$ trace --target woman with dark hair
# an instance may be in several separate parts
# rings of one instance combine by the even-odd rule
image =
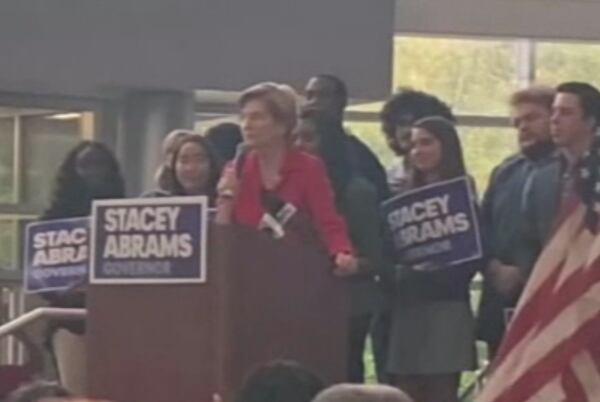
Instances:
[[[55,183],[50,206],[42,215],[40,219],[45,220],[88,216],[91,211],[91,204],[94,199],[113,198],[120,198],[125,196],[124,183],[117,160],[112,153],[104,144],[93,141],[82,141],[69,152],[59,168]]]
[[[222,167],[222,163],[220,158],[209,141],[204,137],[198,134],[191,134],[180,140],[174,148],[169,169],[172,173],[171,186],[170,191],[158,190],[145,194],[145,196],[172,196],[205,195],[209,197],[209,203],[213,205],[216,194],[216,186],[221,174]]]
[[[351,308],[349,320],[347,367],[347,382],[362,383],[364,379],[363,354],[373,315],[378,305],[379,295],[375,279],[376,272],[383,268],[381,223],[377,190],[374,185],[359,175],[351,162],[346,135],[342,126],[336,120],[321,112],[305,111],[296,130],[297,141],[300,147],[310,153],[320,156],[324,163],[334,191],[337,209],[345,220],[353,246],[361,263],[357,272],[347,277],[351,293]]]
[[[221,174],[222,166],[222,161],[209,141],[205,138],[199,135],[194,135],[182,140],[174,152],[171,167],[173,174],[173,195],[207,195],[212,203],[216,195],[216,188]]]
[[[476,363],[474,319],[469,300],[469,283],[482,261],[478,260],[447,268],[427,261],[417,265],[404,264],[400,261],[390,340],[390,351],[388,368],[399,388],[406,391],[418,402],[452,402],[457,400],[459,382],[462,371],[475,369]],[[410,163],[411,167],[409,190],[414,190],[424,186],[466,175],[460,142],[456,130],[451,122],[441,117],[429,117],[415,122],[411,131]]]
[[[439,181],[447,180],[466,175],[462,149],[458,135],[453,123],[441,117],[429,117],[420,120],[413,124],[411,131],[411,148],[410,155],[411,161],[410,184],[413,189]]]
[[[121,198],[125,196],[124,183],[118,163],[111,151],[102,143],[91,141],[83,141],[69,152],[59,169],[50,206],[42,215],[40,220],[47,220],[67,218],[84,217],[90,215],[93,200],[100,199]],[[85,327],[83,322],[56,320],[49,323],[48,342],[54,354],[62,384],[71,391],[79,394],[85,392],[85,352],[84,337]],[[63,292],[50,292],[41,294],[54,307],[79,308],[85,307],[85,293],[79,289]]]
[[[154,190],[151,192],[160,195],[159,192],[168,193],[172,190],[173,184],[173,173],[171,170],[172,160],[174,152],[181,140],[191,135],[196,135],[193,131],[182,129],[175,129],[167,134],[163,141],[161,146],[163,161],[157,170],[154,177],[158,190]]]
[[[324,387],[323,381],[314,373],[296,362],[283,360],[275,360],[259,366],[246,377],[239,391],[233,400],[236,402],[310,402]]]

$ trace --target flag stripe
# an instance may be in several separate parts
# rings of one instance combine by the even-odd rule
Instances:
[[[556,377],[551,381],[546,384],[541,390],[526,401],[527,402],[561,402],[565,400],[566,396],[562,386],[560,377]]]
[[[495,364],[497,366],[501,365],[510,351],[527,336],[528,332],[534,330],[541,331],[560,312],[573,302],[596,281],[600,279],[600,270],[587,270],[583,269],[589,258],[583,250],[589,249],[592,238],[590,234],[582,231],[577,238],[577,246],[573,248],[566,258],[564,269],[556,268],[554,274],[550,277],[540,286],[531,302],[516,313],[509,332],[506,336],[501,349],[501,354]],[[563,271],[575,272],[564,278],[560,288],[555,288]]]
[[[571,306],[586,292],[600,280],[600,269],[590,270],[580,268],[579,272],[571,276],[561,287],[559,292],[545,292],[545,297],[541,301],[536,311],[532,308],[527,311],[527,315],[519,317],[522,320],[530,320],[536,323],[535,327],[531,327],[526,334],[524,325],[512,324],[516,327],[511,328],[512,332],[509,341],[517,341],[512,344],[508,344],[512,351],[520,343],[527,341],[537,334],[544,331],[557,317],[560,313]],[[554,286],[550,279],[544,286],[546,289]],[[506,358],[496,365],[498,371],[506,360]],[[520,353],[516,353],[513,359],[517,359]]]
[[[488,399],[497,402],[520,402],[525,401],[533,395],[546,384],[549,380],[562,373],[566,366],[567,368],[573,357],[581,351],[585,346],[589,342],[593,341],[597,335],[597,323],[600,318],[600,313],[582,325],[579,329],[572,337],[566,339],[540,360],[528,364],[527,358],[525,355],[522,363],[527,366],[525,372],[521,372],[520,376],[514,378],[514,382],[509,382],[510,386],[503,391],[499,396]],[[498,376],[498,380],[502,381],[502,377]]]
[[[511,353],[504,364],[497,368],[482,393],[482,401],[504,401],[509,402],[525,401],[548,381],[559,373],[565,359],[568,364],[585,340],[598,329],[596,320],[600,318],[600,303],[596,303],[600,295],[600,282],[587,292],[579,301],[560,313],[544,331],[524,339]]]
[[[572,369],[568,367],[563,371],[561,384],[562,382],[563,391],[568,398],[571,402],[576,401],[582,402],[587,400],[586,396],[585,391],[576,376]]]
[[[575,208],[572,195],[557,221],[552,238],[537,261],[519,302],[493,368],[493,372],[478,398],[477,402],[600,402],[600,283],[600,237],[590,231],[585,225],[586,207],[579,203]]]
[[[585,351],[575,357],[571,365],[572,370],[583,390],[588,400],[593,400],[594,395],[600,397],[600,374],[589,352]]]

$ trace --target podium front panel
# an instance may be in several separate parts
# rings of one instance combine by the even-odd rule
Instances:
[[[342,282],[332,277],[326,256],[313,246],[292,241],[277,241],[252,229],[233,226],[212,226],[210,230],[207,280],[206,284],[166,285],[92,285],[88,292],[88,387],[90,396],[121,402],[168,402],[211,401],[213,393],[220,393],[228,402],[239,388],[244,377],[255,367],[272,359],[294,359],[313,370],[330,383],[344,380],[346,347],[346,292]]]

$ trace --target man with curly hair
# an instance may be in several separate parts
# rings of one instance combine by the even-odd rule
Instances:
[[[408,88],[400,88],[385,104],[380,114],[381,126],[389,148],[393,151],[398,158],[389,168],[387,174],[390,189],[393,195],[401,190],[406,181],[406,171],[408,167],[406,156],[410,147],[410,130],[413,123],[422,118],[432,116],[440,116],[455,123],[455,118],[449,106],[438,98],[428,93]]]

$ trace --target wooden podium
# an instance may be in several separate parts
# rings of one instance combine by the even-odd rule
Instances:
[[[195,285],[91,285],[88,291],[88,388],[90,396],[118,402],[210,402],[214,393],[220,393],[226,402],[230,401],[247,373],[259,364],[278,358],[297,360],[320,375],[327,382],[342,381],[345,377],[347,297],[342,281],[333,277],[329,263],[324,253],[312,245],[286,240],[275,240],[250,228],[214,225],[209,228],[207,283]]]

